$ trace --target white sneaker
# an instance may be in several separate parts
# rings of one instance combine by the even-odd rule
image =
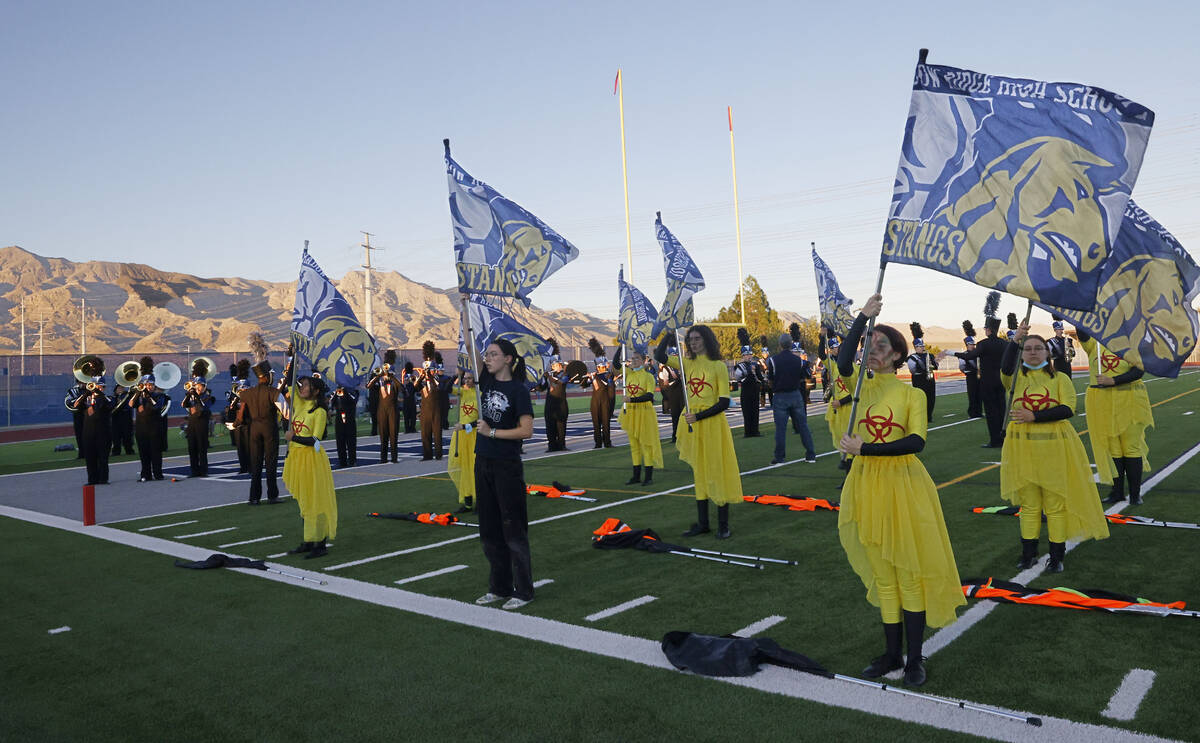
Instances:
[[[505,597],[500,596],[490,592],[489,592],[476,599],[475,603],[479,605],[488,605],[504,599]]]
[[[503,604],[502,608],[506,610],[514,610],[519,609],[531,602],[515,597],[510,598]]]

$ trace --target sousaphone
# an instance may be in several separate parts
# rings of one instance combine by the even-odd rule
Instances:
[[[129,360],[119,365],[114,373],[114,377],[117,384],[122,387],[129,388],[137,384],[141,374],[139,361],[134,360]]]
[[[84,384],[92,382],[92,378],[96,376],[103,376],[105,369],[104,363],[101,358],[95,355],[82,355],[76,359],[72,367],[74,377],[80,382]]]
[[[155,386],[162,390],[168,390],[178,385],[182,377],[181,369],[175,364],[171,362],[160,362],[153,367],[153,373],[155,380]]]

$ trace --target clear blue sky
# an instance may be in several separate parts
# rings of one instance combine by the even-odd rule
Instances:
[[[930,61],[998,74],[1093,84],[1120,93],[1154,109],[1158,119],[1134,197],[1194,252],[1200,242],[1200,48],[1195,39],[1200,12],[1191,2],[1004,3],[718,3],[72,2],[8,0],[0,11],[0,65],[5,102],[0,127],[0,243],[75,260],[132,261],[205,276],[292,280],[304,238],[327,271],[337,277],[362,262],[359,229],[376,233],[378,265],[440,288],[455,283],[441,140],[450,136],[456,157],[467,170],[536,213],[579,247],[583,255],[533,294],[535,304],[615,317],[617,266],[626,260],[615,71],[623,67],[635,283],[653,299],[661,298],[665,282],[652,226],[656,209],[697,260],[710,284],[697,298],[699,315],[710,314],[735,296],[734,224],[726,104],[734,107],[745,270],[760,279],[775,307],[811,314],[817,310],[808,244],[812,240],[859,304],[872,288],[918,47],[930,47]],[[983,289],[927,270],[894,265],[885,284],[885,318],[951,326],[981,315]]]

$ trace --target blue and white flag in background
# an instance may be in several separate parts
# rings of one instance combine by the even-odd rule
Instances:
[[[472,296],[468,303],[471,330],[475,343],[475,347],[481,355],[495,339],[503,338],[513,343],[518,353],[525,360],[527,377],[525,381],[526,385],[531,388],[540,382],[548,366],[552,351],[552,346],[537,334],[498,308],[491,305],[483,297]]]
[[[854,315],[851,311],[852,301],[841,292],[837,281],[831,269],[819,256],[813,246],[812,255],[818,292],[821,326],[827,329],[829,333],[845,338],[854,320]]]
[[[651,332],[658,317],[657,311],[644,294],[633,285],[623,279],[623,266],[619,271],[618,280],[619,302],[619,322],[618,333],[619,341],[628,348],[646,355],[649,343],[653,336]]]
[[[450,210],[454,235],[454,248],[460,293],[514,297],[530,305],[528,294],[547,278],[579,255],[578,249],[530,212],[504,197],[485,183],[472,177],[451,158],[447,143],[445,158],[448,177]]]
[[[663,224],[659,215],[655,222],[657,240],[662,248],[667,289],[663,304],[649,337],[657,337],[664,328],[672,331],[687,327],[694,323],[694,307],[692,298],[695,293],[705,288],[705,283],[698,267],[679,241]]]
[[[1008,78],[943,66],[918,64],[882,253],[886,261],[922,266],[1040,302],[1087,311],[1094,307],[1101,269],[1121,229],[1124,212],[1138,174],[1154,118],[1152,111],[1119,95],[1086,85]]]
[[[351,388],[358,387],[366,378],[372,369],[381,365],[381,358],[374,340],[359,323],[348,303],[305,248],[302,258],[291,324],[291,336],[297,352],[309,361],[315,371],[319,372],[332,389],[335,384]]]
[[[1094,337],[1110,351],[1134,366],[1161,377],[1177,377],[1182,365],[1195,349],[1200,325],[1193,303],[1200,292],[1200,267],[1173,236],[1130,198],[1125,209],[1125,223],[1118,234],[1115,246],[1102,270],[1099,292],[1092,312],[1084,312],[1037,303],[1041,307],[1064,317]]]

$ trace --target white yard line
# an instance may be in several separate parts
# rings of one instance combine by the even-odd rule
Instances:
[[[1165,739],[1129,730],[1041,715],[1042,727],[996,721],[993,717],[947,705],[768,665],[752,677],[705,679],[714,684],[724,683],[827,705],[997,740],[1044,743],[1093,743],[1098,740],[1115,743],[1148,743]],[[356,600],[460,624],[471,629],[483,629],[676,673],[662,653],[659,641],[627,635],[441,598],[283,565],[289,573],[311,577],[314,582],[297,582],[294,578],[258,570],[237,568],[231,570],[251,577]],[[202,560],[209,555],[203,548],[103,526],[84,527],[77,521],[0,505],[0,515],[14,518],[181,559]],[[1010,710],[1024,716],[1036,713]]]
[[[177,535],[172,538],[176,539],[183,539],[221,533],[235,530],[239,527],[230,527],[194,533],[189,534]]]
[[[549,584],[554,583],[554,579],[541,579],[533,583],[533,588],[539,588]]]
[[[464,564],[460,564],[444,568],[402,579],[393,582],[400,585],[409,583],[445,574],[459,571],[470,567]]]
[[[584,621],[593,622],[610,617],[623,612],[655,601],[657,597],[649,595],[645,595],[638,598],[627,601],[617,605],[586,616]]]
[[[139,532],[144,532],[168,528],[185,525],[196,523],[199,521],[194,519],[192,520],[176,522],[168,524],[146,527],[138,529]]]
[[[68,632],[72,629],[68,625],[48,630],[48,634],[52,635],[57,634]]]
[[[286,552],[277,553],[268,555],[266,559],[274,559],[285,556],[290,553]]]
[[[749,638],[774,626],[786,620],[786,617],[780,616],[769,616],[732,633],[738,637]]]
[[[1110,699],[1107,708],[1101,712],[1103,716],[1118,720],[1127,721],[1134,719],[1138,709],[1154,682],[1156,675],[1154,671],[1143,669],[1133,669],[1124,678],[1119,687]]]
[[[223,549],[229,547],[255,543],[277,539],[282,537],[282,534],[275,535],[235,542],[218,545],[218,548]]]

